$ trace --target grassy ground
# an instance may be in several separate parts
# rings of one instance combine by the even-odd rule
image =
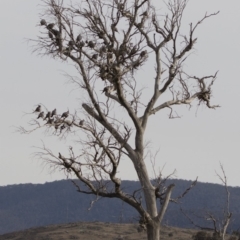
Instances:
[[[120,224],[104,223],[96,222],[92,223],[80,222],[78,223],[67,224],[59,225],[53,225],[45,227],[34,228],[18,232],[0,235],[0,240],[60,240],[69,240],[73,239],[78,240],[98,240],[102,239],[111,240],[146,240],[147,238],[145,232],[137,232],[137,224]],[[161,239],[164,240],[188,240],[192,239],[192,235],[197,232],[196,230],[175,228],[171,227],[162,227],[161,234]]]

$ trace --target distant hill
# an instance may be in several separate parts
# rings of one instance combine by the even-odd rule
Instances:
[[[138,213],[130,207],[117,199],[99,199],[88,212],[90,203],[95,197],[78,193],[70,180],[63,180],[42,184],[28,184],[12,185],[0,187],[0,234],[26,229],[31,227],[44,226],[52,224],[59,224],[82,221],[92,221],[111,222],[115,223],[122,222],[136,222],[138,218]],[[181,207],[189,214],[193,217],[192,212],[202,216],[206,208],[217,216],[221,216],[222,211],[225,199],[225,191],[223,186],[217,184],[203,183],[199,182],[181,201]],[[171,226],[186,228],[193,228],[189,221],[180,211],[180,205],[171,203],[164,218],[164,223]],[[240,187],[229,187],[231,194],[230,204],[233,215],[233,220],[229,228],[231,230],[237,230],[240,226]],[[173,198],[182,193],[192,182],[184,180],[170,180],[169,184],[174,182],[176,186],[173,192]],[[123,181],[123,187],[129,194],[139,187],[139,182],[133,181]],[[195,217],[196,222],[206,227],[210,227],[209,223],[200,218]]]

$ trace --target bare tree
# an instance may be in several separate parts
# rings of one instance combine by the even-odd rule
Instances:
[[[227,178],[222,164],[220,162],[220,166],[222,174],[222,175],[216,172],[216,173],[218,177],[221,181],[224,187],[225,193],[225,198],[224,205],[222,211],[222,216],[217,216],[209,210],[206,210],[204,214],[206,216],[202,217],[207,221],[211,222],[212,226],[213,227],[204,227],[197,224],[196,224],[194,220],[189,216],[181,209],[183,213],[190,221],[194,226],[199,228],[202,230],[208,230],[213,231],[213,233],[216,239],[218,239],[225,240],[226,238],[227,229],[229,225],[230,221],[232,217],[232,213],[230,211],[230,193],[227,182]]]
[[[221,173],[222,171],[222,176],[216,172],[216,173],[218,177],[221,181],[224,187],[225,191],[225,201],[223,209],[222,219],[220,219],[212,214],[211,213],[207,213],[207,217],[206,220],[211,221],[212,221],[214,228],[214,232],[219,236],[221,240],[225,240],[227,229],[229,225],[230,221],[232,217],[232,213],[230,211],[230,192],[228,188],[227,179],[224,169],[222,164],[220,162]]]
[[[195,101],[199,104],[204,104],[211,109],[215,109],[219,105],[211,105],[212,87],[218,74],[198,77],[190,75],[184,71],[184,63],[195,46],[197,39],[194,35],[197,28],[203,21],[218,13],[206,14],[195,24],[190,23],[188,35],[181,32],[183,14],[187,4],[188,0],[170,0],[166,3],[166,13],[157,10],[149,0],[84,0],[77,4],[61,0],[43,0],[46,10],[41,16],[40,26],[42,30],[41,36],[35,41],[36,45],[35,50],[41,54],[67,61],[71,61],[75,64],[79,74],[79,79],[71,77],[72,81],[76,84],[87,94],[88,98],[82,105],[85,115],[84,120],[79,117],[79,112],[70,115],[69,111],[60,115],[45,109],[48,114],[39,114],[39,118],[31,123],[34,127],[30,130],[20,129],[23,133],[29,133],[40,128],[47,128],[50,133],[54,133],[61,138],[72,132],[81,132],[81,138],[79,142],[82,148],[81,153],[76,154],[71,146],[68,157],[60,153],[56,155],[49,149],[45,147],[37,155],[53,166],[62,168],[68,173],[74,174],[82,184],[77,185],[79,193],[92,194],[98,197],[118,198],[135,208],[141,216],[141,221],[146,228],[149,240],[160,240],[160,224],[167,208],[174,185],[169,186],[159,191],[160,182],[156,187],[151,180],[145,162],[145,153],[144,136],[148,123],[149,118],[161,110],[170,109],[170,118],[174,118],[173,109],[175,105],[190,105]],[[129,194],[122,189],[118,169],[121,159],[127,159],[132,162],[141,185],[141,189]],[[144,91],[141,84],[141,79],[138,73],[139,69],[146,67],[149,59],[155,62],[151,73],[155,75],[152,79],[148,79],[149,91]],[[120,120],[118,112],[119,107],[123,108],[124,120]],[[157,198],[161,200],[159,207]],[[47,122],[42,124],[42,119]]]

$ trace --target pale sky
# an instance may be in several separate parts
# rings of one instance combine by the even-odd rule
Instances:
[[[212,103],[221,105],[220,109],[212,110],[202,106],[198,108],[194,107],[189,111],[185,106],[178,106],[176,109],[181,119],[168,120],[168,112],[164,111],[152,116],[149,126],[146,140],[150,140],[153,153],[159,148],[159,153],[156,163],[156,169],[164,167],[163,174],[167,175],[175,169],[177,178],[194,180],[198,175],[199,181],[206,182],[221,183],[214,172],[219,170],[219,161],[223,164],[228,180],[228,184],[232,186],[240,186],[239,172],[240,168],[240,115],[238,93],[240,87],[239,72],[239,63],[240,49],[239,45],[240,33],[240,0],[191,0],[186,10],[183,22],[187,28],[190,22],[194,23],[203,17],[206,12],[210,13],[220,11],[219,15],[208,19],[200,26],[196,33],[198,39],[195,50],[187,64],[188,71],[198,76],[211,75],[219,70],[218,77],[214,85]],[[60,149],[69,146],[69,142],[60,142],[55,138],[47,137],[39,132],[29,135],[21,135],[15,132],[14,126],[26,126],[30,116],[23,114],[32,111],[35,105],[42,103],[52,109],[57,108],[59,112],[67,110],[73,111],[82,107],[77,100],[81,95],[68,83],[63,73],[76,74],[75,70],[70,64],[62,63],[46,57],[40,57],[32,51],[31,46],[27,43],[26,39],[30,38],[34,39],[39,33],[39,14],[41,9],[39,0],[0,0],[0,27],[1,31],[0,48],[0,99],[1,118],[0,131],[0,186],[23,183],[42,183],[66,178],[63,173],[53,172],[40,162],[33,158],[34,146],[40,147],[42,141],[56,152]],[[131,162],[124,161],[119,174],[122,179],[137,180],[136,175],[133,170]],[[151,163],[147,162],[151,174]],[[161,1],[156,1],[159,7],[161,7]],[[142,75],[147,78],[147,71]]]

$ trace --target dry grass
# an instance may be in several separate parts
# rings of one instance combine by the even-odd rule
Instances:
[[[78,223],[67,224],[59,225],[53,225],[45,227],[34,228],[23,231],[6,234],[0,236],[0,240],[65,240],[98,240],[102,239],[115,240],[145,240],[147,239],[145,231],[140,233],[137,230],[137,224],[119,224],[107,223],[93,222],[89,223],[85,222],[80,222]],[[196,230],[175,228],[171,227],[162,227],[161,236],[161,240],[190,240],[193,234],[196,233]]]

